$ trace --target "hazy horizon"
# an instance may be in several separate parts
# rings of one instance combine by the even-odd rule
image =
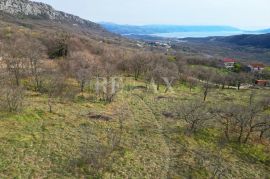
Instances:
[[[72,1],[74,0],[34,0],[34,1],[46,3],[53,6],[55,9],[67,12],[95,22],[108,22],[117,24],[136,25],[184,25],[201,26],[199,25],[231,26],[246,30],[254,30],[270,28],[270,22],[267,20],[270,19],[270,2],[267,0],[224,0],[220,1],[212,0],[191,0],[187,1],[181,0],[139,0],[135,1],[119,0],[112,1],[108,0],[101,0],[93,2],[86,2],[83,0]]]

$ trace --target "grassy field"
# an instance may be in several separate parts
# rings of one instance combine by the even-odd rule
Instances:
[[[0,113],[0,178],[208,178],[220,176],[224,178],[270,178],[270,147],[253,141],[253,144],[237,145],[233,143],[226,143],[221,140],[222,132],[211,125],[193,135],[186,135],[184,131],[186,125],[183,120],[166,117],[162,113],[168,112],[176,105],[184,101],[195,98],[203,98],[200,87],[191,91],[186,86],[177,85],[174,93],[164,94],[162,88],[159,93],[146,92],[141,89],[131,89],[135,86],[144,85],[139,82],[133,82],[126,85],[125,90],[118,94],[113,102],[109,104],[91,101],[86,98],[78,97],[73,101],[57,100],[53,106],[53,113],[48,113],[47,96],[28,91],[23,110],[15,114]],[[234,101],[238,103],[246,103],[249,99],[250,90],[211,89],[206,103],[217,105],[222,101]],[[110,117],[105,120],[101,118],[91,118],[92,113]],[[270,92],[262,89],[257,91],[258,94],[266,94]]]

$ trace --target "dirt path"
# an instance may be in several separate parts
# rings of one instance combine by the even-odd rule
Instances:
[[[146,178],[161,179],[168,178],[168,174],[170,165],[170,152],[163,134],[162,126],[160,125],[152,111],[147,105],[139,96],[134,95],[130,95],[124,98],[125,103],[127,104],[130,112],[131,118],[125,123],[126,129],[126,135],[125,140],[128,146],[132,146],[128,152],[128,156],[124,157],[124,163],[121,164],[126,166],[121,168],[127,170],[129,171],[123,171],[123,173],[129,173],[129,178]]]
[[[164,137],[164,132],[163,127],[159,122],[156,117],[152,109],[147,105],[143,99],[137,96],[136,97],[141,100],[140,101],[142,105],[149,114],[150,116],[151,114],[151,119],[153,119],[155,125],[152,127],[156,126],[162,141],[163,141],[165,145],[164,152],[165,154],[164,159],[163,163],[164,162],[165,169],[167,174],[166,173],[166,178],[168,178],[169,171],[170,167],[170,150],[167,144],[167,141],[165,135]]]

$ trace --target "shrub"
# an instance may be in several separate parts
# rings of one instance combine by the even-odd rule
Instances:
[[[12,86],[6,86],[8,87],[1,88],[0,93],[0,100],[1,98],[0,107],[3,109],[8,111],[9,112],[15,112],[19,110],[23,105],[24,93],[24,91],[22,87]]]

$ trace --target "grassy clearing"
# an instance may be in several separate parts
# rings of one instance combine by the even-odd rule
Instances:
[[[142,92],[144,90],[133,88],[144,83],[131,81],[126,82],[126,86],[124,92],[118,94],[114,102],[110,104],[94,103],[84,98],[78,98],[74,102],[66,101],[56,101],[53,107],[53,113],[48,113],[47,97],[39,94],[28,94],[25,107],[21,112],[14,114],[0,113],[0,178],[7,178],[89,178],[93,175],[88,166],[80,162],[83,154],[81,148],[94,149],[98,146],[105,147],[109,147],[108,137],[107,135],[109,130],[120,132],[119,120],[121,117],[118,111],[121,106],[127,111],[124,117],[123,127],[120,144],[105,161],[104,167],[97,172],[96,178],[209,178],[214,176],[215,171],[226,178],[260,178],[267,177],[270,171],[269,166],[269,147],[262,145],[246,145],[238,146],[234,144],[221,142],[222,132],[212,127],[201,130],[194,135],[189,136],[185,135],[185,121],[172,119],[164,116],[163,111],[169,111],[175,105],[183,101],[195,98],[202,98],[202,91],[198,88],[191,90],[181,84],[175,89],[175,93],[164,94],[162,88],[160,93]],[[216,89],[209,92],[208,104],[218,105],[220,101],[233,101],[245,104],[249,99],[250,90],[220,90]],[[97,120],[89,118],[88,113],[105,114],[113,118],[108,121]],[[269,91],[259,90],[260,95]]]
[[[187,136],[185,133],[185,123],[181,120],[174,120],[161,115],[165,111],[170,111],[171,107],[179,103],[184,100],[203,97],[199,90],[195,90],[191,93],[183,86],[177,90],[176,98],[172,101],[167,99],[158,101],[155,101],[155,95],[148,95],[145,99],[146,103],[152,108],[157,119],[163,127],[167,143],[170,149],[171,158],[169,174],[169,178],[186,178],[190,177],[195,178],[207,178],[214,177],[213,173],[218,170],[223,171],[218,173],[227,178],[260,178],[267,177],[269,172],[269,148],[264,145],[245,145],[239,146],[235,144],[226,143],[222,142],[222,132],[212,127],[202,130],[191,136]],[[208,103],[212,105],[218,105],[222,101],[233,101],[239,103],[239,104],[248,103],[251,90],[243,90],[239,91],[235,90],[220,90],[214,89],[209,94]],[[266,94],[269,92],[262,90],[257,93]]]

